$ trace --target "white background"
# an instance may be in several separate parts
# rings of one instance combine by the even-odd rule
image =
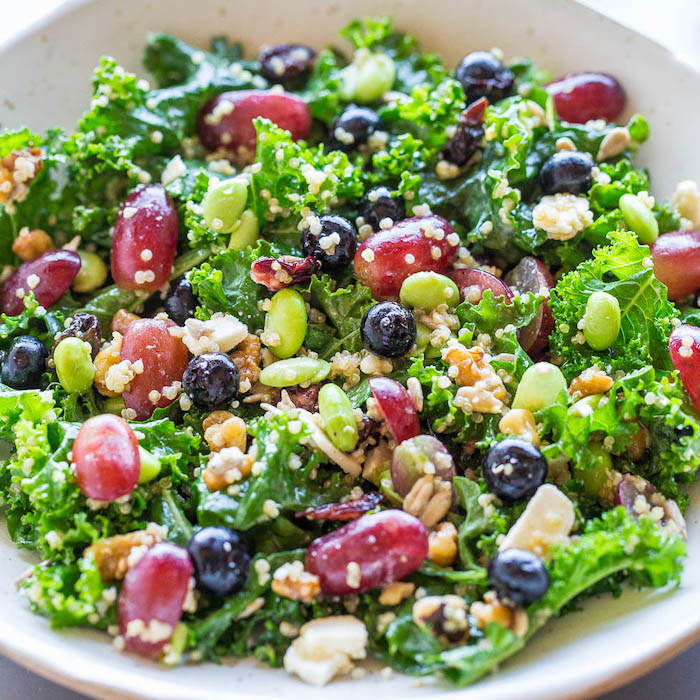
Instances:
[[[662,43],[684,60],[700,68],[700,0],[582,0],[582,1]],[[599,700],[671,700],[700,697],[700,644],[697,645],[660,669],[620,690],[605,696]],[[28,672],[0,655],[0,700],[80,700],[81,696],[63,689]],[[0,42],[62,3],[62,0],[0,0]],[[659,99],[663,99],[663,85],[649,85],[649,90],[658,92]],[[532,4],[534,12],[538,0],[522,0]],[[576,31],[574,26],[561,31]],[[378,2],[378,13],[382,5]]]

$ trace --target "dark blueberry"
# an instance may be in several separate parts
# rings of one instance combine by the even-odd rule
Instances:
[[[514,76],[512,72],[503,66],[502,62],[489,52],[477,51],[469,54],[463,58],[456,70],[455,77],[461,84],[465,92],[466,100],[468,104],[484,96],[492,103],[510,95],[514,84]]]
[[[260,51],[258,59],[261,64],[261,72],[263,76],[273,83],[287,84],[308,73],[312,67],[316,53],[312,48],[304,45],[296,44],[281,43]]]
[[[547,473],[548,465],[546,460],[538,448],[528,441],[516,438],[507,438],[492,444],[482,462],[482,474],[489,490],[501,499],[509,502],[521,500],[531,496],[544,481]]]
[[[367,143],[370,136],[380,125],[380,120],[377,114],[370,109],[351,104],[346,108],[334,122],[330,128],[329,139],[331,149],[351,152],[361,145]]]
[[[321,229],[320,233],[315,233],[309,227],[303,232],[301,243],[303,252],[305,256],[314,258],[320,262],[323,270],[333,271],[344,267],[352,262],[357,246],[357,233],[353,225],[343,217],[331,215],[320,218]]]
[[[360,206],[359,214],[364,218],[365,223],[369,225],[377,232],[380,228],[380,223],[382,219],[389,218],[395,223],[405,218],[405,206],[403,197],[399,196],[395,197],[391,197],[391,192],[387,187],[381,186],[370,191]]]
[[[236,397],[239,386],[239,374],[238,369],[229,356],[222,353],[203,353],[195,357],[188,363],[183,376],[183,389],[197,407],[203,410],[215,410],[224,408]]]
[[[587,153],[575,151],[562,150],[549,157],[542,166],[540,172],[540,183],[542,190],[545,194],[565,193],[576,194],[584,194],[589,191],[593,183],[592,171],[595,165],[592,157]]]
[[[241,590],[245,584],[248,576],[250,560],[247,550],[238,533],[225,527],[206,527],[194,534],[188,544],[187,549],[193,562],[197,587],[201,591],[220,597],[230,595]]]
[[[78,312],[73,315],[68,326],[56,336],[51,352],[51,356],[60,342],[67,337],[77,337],[89,343],[91,346],[92,357],[94,358],[101,349],[101,325],[99,320],[95,315],[83,312]]]
[[[361,338],[365,348],[376,354],[389,358],[395,358],[403,356],[410,350],[416,339],[416,324],[413,314],[406,308],[395,302],[380,302],[369,309],[362,318],[360,328]]]
[[[192,284],[186,277],[181,277],[170,284],[167,295],[164,302],[164,308],[169,318],[179,325],[183,325],[186,320],[193,317],[196,308],[198,304],[198,300],[193,290]]]
[[[22,389],[39,388],[42,375],[46,368],[46,361],[48,357],[48,352],[45,346],[37,339],[31,336],[19,336],[13,342],[3,359],[0,374],[0,382],[15,389]]]
[[[487,569],[489,583],[495,590],[500,600],[516,607],[526,606],[540,599],[549,589],[550,581],[548,572],[540,558],[530,551],[516,548],[508,548],[496,554],[489,563]]]

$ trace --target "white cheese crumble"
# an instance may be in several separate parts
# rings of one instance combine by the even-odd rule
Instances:
[[[186,320],[182,340],[193,355],[197,355],[209,352],[220,352],[225,353],[230,351],[246,338],[248,334],[247,326],[230,314],[215,313],[209,320],[205,321],[191,318]]]
[[[593,216],[586,198],[570,194],[557,193],[556,195],[545,195],[533,209],[533,223],[537,229],[544,230],[550,239],[564,241],[569,240],[590,225],[593,221]]]
[[[186,174],[186,167],[180,155],[177,155],[169,161],[162,173],[161,178],[161,183],[166,186]]]

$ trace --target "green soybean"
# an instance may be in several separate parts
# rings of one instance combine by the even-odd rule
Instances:
[[[406,278],[402,284],[400,291],[400,302],[406,306],[425,309],[430,311],[442,304],[447,304],[450,308],[458,305],[460,296],[458,287],[450,278],[432,271],[421,271]]]
[[[646,244],[651,244],[655,242],[659,235],[659,231],[658,222],[653,213],[636,195],[626,194],[619,199],[619,206],[626,224],[630,230],[637,234],[640,242]]]
[[[258,219],[254,212],[250,209],[246,209],[242,213],[238,221],[231,232],[231,235],[228,247],[234,250],[243,250],[249,246],[254,244],[259,235],[259,226]]]
[[[540,362],[528,368],[525,372],[519,384],[511,408],[527,409],[531,411],[541,410],[555,404],[561,392],[567,390],[567,383],[560,369],[551,363],[545,362]]]
[[[108,269],[106,264],[100,256],[94,253],[86,251],[78,251],[81,261],[81,266],[72,284],[73,289],[80,293],[93,291],[103,285],[107,278],[108,274]]]
[[[230,233],[236,225],[244,210],[247,197],[248,185],[246,180],[242,177],[237,177],[224,180],[215,185],[208,190],[203,200],[203,216],[206,225],[219,233]]]
[[[599,291],[591,294],[587,302],[586,309],[583,319],[583,333],[587,343],[593,350],[602,351],[613,345],[619,334],[621,323],[621,315],[620,306],[617,298],[607,292]]]
[[[263,335],[270,350],[277,357],[283,359],[292,357],[302,347],[307,329],[307,313],[303,296],[296,290],[288,288],[279,291],[272,297],[270,309],[266,315]],[[272,343],[273,334],[277,336]]]
[[[589,446],[590,451],[596,456],[596,465],[589,467],[573,467],[573,476],[582,481],[585,490],[588,495],[593,498],[598,499],[603,488],[608,481],[610,481],[613,473],[613,465],[611,455],[599,444],[593,444]]]
[[[92,361],[90,344],[76,337],[68,337],[61,341],[55,349],[53,358],[59,381],[65,390],[71,393],[85,394],[92,385],[95,374],[95,368]]]
[[[330,364],[324,360],[307,357],[294,357],[289,359],[281,360],[265,367],[260,374],[260,381],[265,385],[278,388],[290,387],[305,382],[316,383],[326,378],[330,370]]]
[[[394,62],[388,55],[381,53],[372,53],[365,49],[360,49],[356,53],[352,63],[343,70],[340,91],[343,98],[348,101],[353,100],[360,103],[369,103],[378,99],[393,86],[396,74],[396,67]]]
[[[138,483],[141,484],[149,482],[156,478],[159,474],[161,470],[161,464],[158,458],[143,448],[139,446],[140,464],[140,474]]]
[[[359,437],[357,425],[352,405],[348,396],[339,386],[330,383],[323,386],[320,391],[318,397],[319,412],[330,440],[337,448],[345,452],[351,451],[356,447]]]
[[[125,409],[125,404],[122,396],[116,396],[114,397],[110,397],[105,399],[102,405],[102,411],[105,413],[110,413],[119,416],[121,416],[122,411]]]

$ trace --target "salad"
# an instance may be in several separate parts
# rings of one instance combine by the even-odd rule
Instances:
[[[164,33],[149,36],[143,58],[155,86],[104,57],[95,71],[93,99],[74,132],[17,130],[0,134],[1,365],[0,370],[0,502],[11,539],[42,559],[17,585],[30,607],[57,628],[94,627],[112,636],[114,647],[170,666],[252,655],[314,684],[366,673],[359,661],[369,656],[402,673],[439,676],[460,687],[472,683],[520,650],[549,619],[577,610],[583,598],[628,587],[661,587],[679,583],[685,552],[684,512],[700,455],[700,190],[684,181],[667,202],[649,195],[649,173],[633,161],[650,128],[640,114],[620,123],[626,95],[615,77],[590,71],[557,78],[525,58],[506,61],[499,50],[468,52],[454,71],[383,17],[354,21],[340,32],[351,52],[280,43],[245,59],[240,45],[216,37],[205,52]]]

